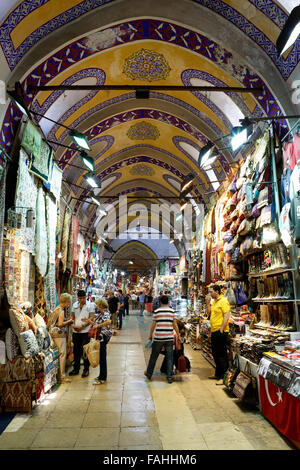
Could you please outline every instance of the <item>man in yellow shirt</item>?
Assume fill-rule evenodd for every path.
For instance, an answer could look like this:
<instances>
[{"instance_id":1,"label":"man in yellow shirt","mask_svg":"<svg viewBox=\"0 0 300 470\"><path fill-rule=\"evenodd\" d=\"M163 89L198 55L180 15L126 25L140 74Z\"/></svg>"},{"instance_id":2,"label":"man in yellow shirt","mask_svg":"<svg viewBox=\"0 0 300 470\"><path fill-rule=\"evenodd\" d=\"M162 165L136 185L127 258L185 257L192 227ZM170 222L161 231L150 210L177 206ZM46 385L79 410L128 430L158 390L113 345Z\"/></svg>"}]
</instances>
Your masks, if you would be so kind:
<instances>
[{"instance_id":1,"label":"man in yellow shirt","mask_svg":"<svg viewBox=\"0 0 300 470\"><path fill-rule=\"evenodd\" d=\"M227 299L222 295L220 286L216 285L210 289L210 293L206 297L207 309L210 317L211 331L211 341L212 353L216 366L215 371L215 375L208 378L217 380L218 385L223 383L223 377L229 366L227 350L227 344L229 328L228 324L230 313L230 305Z\"/></svg>"}]
</instances>

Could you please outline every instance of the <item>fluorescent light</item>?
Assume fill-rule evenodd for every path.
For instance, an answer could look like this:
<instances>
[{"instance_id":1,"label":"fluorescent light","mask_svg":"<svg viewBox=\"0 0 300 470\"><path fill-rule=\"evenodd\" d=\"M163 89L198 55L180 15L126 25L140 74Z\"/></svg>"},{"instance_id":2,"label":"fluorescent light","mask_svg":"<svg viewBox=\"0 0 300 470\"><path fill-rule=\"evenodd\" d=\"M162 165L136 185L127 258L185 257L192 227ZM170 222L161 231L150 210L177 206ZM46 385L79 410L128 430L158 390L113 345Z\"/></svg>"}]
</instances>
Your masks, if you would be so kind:
<instances>
[{"instance_id":1,"label":"fluorescent light","mask_svg":"<svg viewBox=\"0 0 300 470\"><path fill-rule=\"evenodd\" d=\"M194 176L191 174L187 174L184 179L182 189L181 187L181 192L185 192L184 191L192 186L194 180Z\"/></svg>"},{"instance_id":2,"label":"fluorescent light","mask_svg":"<svg viewBox=\"0 0 300 470\"><path fill-rule=\"evenodd\" d=\"M99 206L100 206L100 203L95 197L91 197L92 201Z\"/></svg>"},{"instance_id":3,"label":"fluorescent light","mask_svg":"<svg viewBox=\"0 0 300 470\"><path fill-rule=\"evenodd\" d=\"M91 150L89 144L85 135L75 130L71 130L69 135L75 144L82 148L86 150Z\"/></svg>"},{"instance_id":4,"label":"fluorescent light","mask_svg":"<svg viewBox=\"0 0 300 470\"><path fill-rule=\"evenodd\" d=\"M130 259L129 264L133 265L131 264L134 264L133 261L132 262Z\"/></svg>"},{"instance_id":5,"label":"fluorescent light","mask_svg":"<svg viewBox=\"0 0 300 470\"><path fill-rule=\"evenodd\" d=\"M247 128L245 128L241 126L238 126L232 129L233 133L231 138L231 142L232 150L234 151L236 150L247 141L248 137Z\"/></svg>"},{"instance_id":6,"label":"fluorescent light","mask_svg":"<svg viewBox=\"0 0 300 470\"><path fill-rule=\"evenodd\" d=\"M181 212L184 210L187 205L187 201L183 201L185 202L182 202L180 208Z\"/></svg>"},{"instance_id":7,"label":"fluorescent light","mask_svg":"<svg viewBox=\"0 0 300 470\"><path fill-rule=\"evenodd\" d=\"M95 177L95 175L91 173L88 173L84 175L84 177L87 182L91 187L95 188L99 188L98 182L94 179Z\"/></svg>"},{"instance_id":8,"label":"fluorescent light","mask_svg":"<svg viewBox=\"0 0 300 470\"><path fill-rule=\"evenodd\" d=\"M107 215L107 211L105 209L101 208L99 208L98 211L100 215L106 216Z\"/></svg>"},{"instance_id":9,"label":"fluorescent light","mask_svg":"<svg viewBox=\"0 0 300 470\"><path fill-rule=\"evenodd\" d=\"M214 145L213 143L209 141L200 151L199 154L198 164L200 168L204 166L206 164L210 157L212 153Z\"/></svg>"},{"instance_id":10,"label":"fluorescent light","mask_svg":"<svg viewBox=\"0 0 300 470\"><path fill-rule=\"evenodd\" d=\"M86 152L85 151L81 151L80 154L80 156L84 165L90 170L93 171L94 169L94 159L92 157L88 156Z\"/></svg>"},{"instance_id":11,"label":"fluorescent light","mask_svg":"<svg viewBox=\"0 0 300 470\"><path fill-rule=\"evenodd\" d=\"M300 6L298 6L292 10L284 26L277 39L276 44L277 51L279 56L280 56L290 48L294 44L298 37L300 33Z\"/></svg>"}]
</instances>

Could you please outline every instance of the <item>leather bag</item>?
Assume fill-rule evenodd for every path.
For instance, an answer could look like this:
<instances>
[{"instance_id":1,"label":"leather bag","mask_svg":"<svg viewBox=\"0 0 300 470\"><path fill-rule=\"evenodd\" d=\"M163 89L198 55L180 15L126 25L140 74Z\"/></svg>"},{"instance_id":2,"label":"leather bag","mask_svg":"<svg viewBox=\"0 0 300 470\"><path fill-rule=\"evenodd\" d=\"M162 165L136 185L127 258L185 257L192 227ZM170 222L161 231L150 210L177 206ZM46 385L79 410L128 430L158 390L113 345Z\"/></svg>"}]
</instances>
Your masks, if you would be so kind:
<instances>
[{"instance_id":1,"label":"leather bag","mask_svg":"<svg viewBox=\"0 0 300 470\"><path fill-rule=\"evenodd\" d=\"M240 372L237 377L233 389L233 394L238 398L244 403L251 405L256 405L258 402L258 395L257 382L255 377L253 377L250 371L250 366L247 361L245 370Z\"/></svg>"}]
</instances>

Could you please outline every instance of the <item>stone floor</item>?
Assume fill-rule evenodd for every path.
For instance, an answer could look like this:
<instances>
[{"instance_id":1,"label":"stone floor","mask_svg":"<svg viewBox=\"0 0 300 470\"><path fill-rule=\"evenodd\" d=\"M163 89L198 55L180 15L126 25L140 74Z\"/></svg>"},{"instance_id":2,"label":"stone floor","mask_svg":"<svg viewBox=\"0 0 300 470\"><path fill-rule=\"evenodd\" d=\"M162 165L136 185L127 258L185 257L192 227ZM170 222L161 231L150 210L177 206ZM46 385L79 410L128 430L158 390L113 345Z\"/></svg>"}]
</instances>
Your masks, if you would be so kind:
<instances>
[{"instance_id":1,"label":"stone floor","mask_svg":"<svg viewBox=\"0 0 300 470\"><path fill-rule=\"evenodd\" d=\"M123 330L113 337L108 346L108 380L105 385L93 386L92 382L98 374L98 368L90 370L90 377L83 379L80 375L72 378L71 384L61 385L40 405L34 409L31 415L18 414L0 436L0 449L58 449L153 450L287 450L294 449L258 411L245 410L236 399L229 397L222 386L216 386L215 382L207 379L213 369L202 356L200 351L194 351L186 344L186 354L191 360L192 369L190 373L182 374L182 379L169 385L159 371L161 359L157 362L157 370L153 376L152 381L148 382L143 375L150 352L143 347L150 331L151 318L131 315L124 320Z\"/></svg>"}]
</instances>

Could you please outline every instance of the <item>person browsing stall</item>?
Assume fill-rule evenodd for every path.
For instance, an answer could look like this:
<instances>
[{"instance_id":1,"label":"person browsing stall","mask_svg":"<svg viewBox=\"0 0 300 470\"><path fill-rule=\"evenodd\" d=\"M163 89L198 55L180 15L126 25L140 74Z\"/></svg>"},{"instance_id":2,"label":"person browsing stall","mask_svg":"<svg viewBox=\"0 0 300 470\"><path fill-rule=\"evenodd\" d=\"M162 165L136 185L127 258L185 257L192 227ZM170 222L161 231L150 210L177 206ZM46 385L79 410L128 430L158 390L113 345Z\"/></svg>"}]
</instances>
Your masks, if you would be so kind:
<instances>
[{"instance_id":1,"label":"person browsing stall","mask_svg":"<svg viewBox=\"0 0 300 470\"><path fill-rule=\"evenodd\" d=\"M112 335L110 324L111 326L110 314L108 310L108 303L105 298L101 298L96 300L97 313L96 321L94 325L93 325L95 329L100 329L100 333L99 337L100 341L100 364L99 375L92 384L97 385L105 383L107 379L107 344L110 339Z\"/></svg>"},{"instance_id":2,"label":"person browsing stall","mask_svg":"<svg viewBox=\"0 0 300 470\"><path fill-rule=\"evenodd\" d=\"M227 347L229 328L230 306L228 301L221 292L220 286L216 285L210 289L209 293L206 297L207 309L210 318L211 332L211 343L212 353L216 366L214 375L208 378L217 380L218 385L223 383L223 377L229 366Z\"/></svg>"},{"instance_id":3,"label":"person browsing stall","mask_svg":"<svg viewBox=\"0 0 300 470\"><path fill-rule=\"evenodd\" d=\"M74 354L74 369L70 372L70 376L78 375L80 370L80 364L81 358L83 354L83 346L89 342L88 331L94 320L95 308L95 304L87 301L86 294L84 290L79 290L77 294L78 301L73 304L72 311L72 316L74 321L73 328L73 342L74 346L73 350ZM89 376L89 362L87 358L84 358L84 369L82 375L83 378Z\"/></svg>"}]
</instances>

